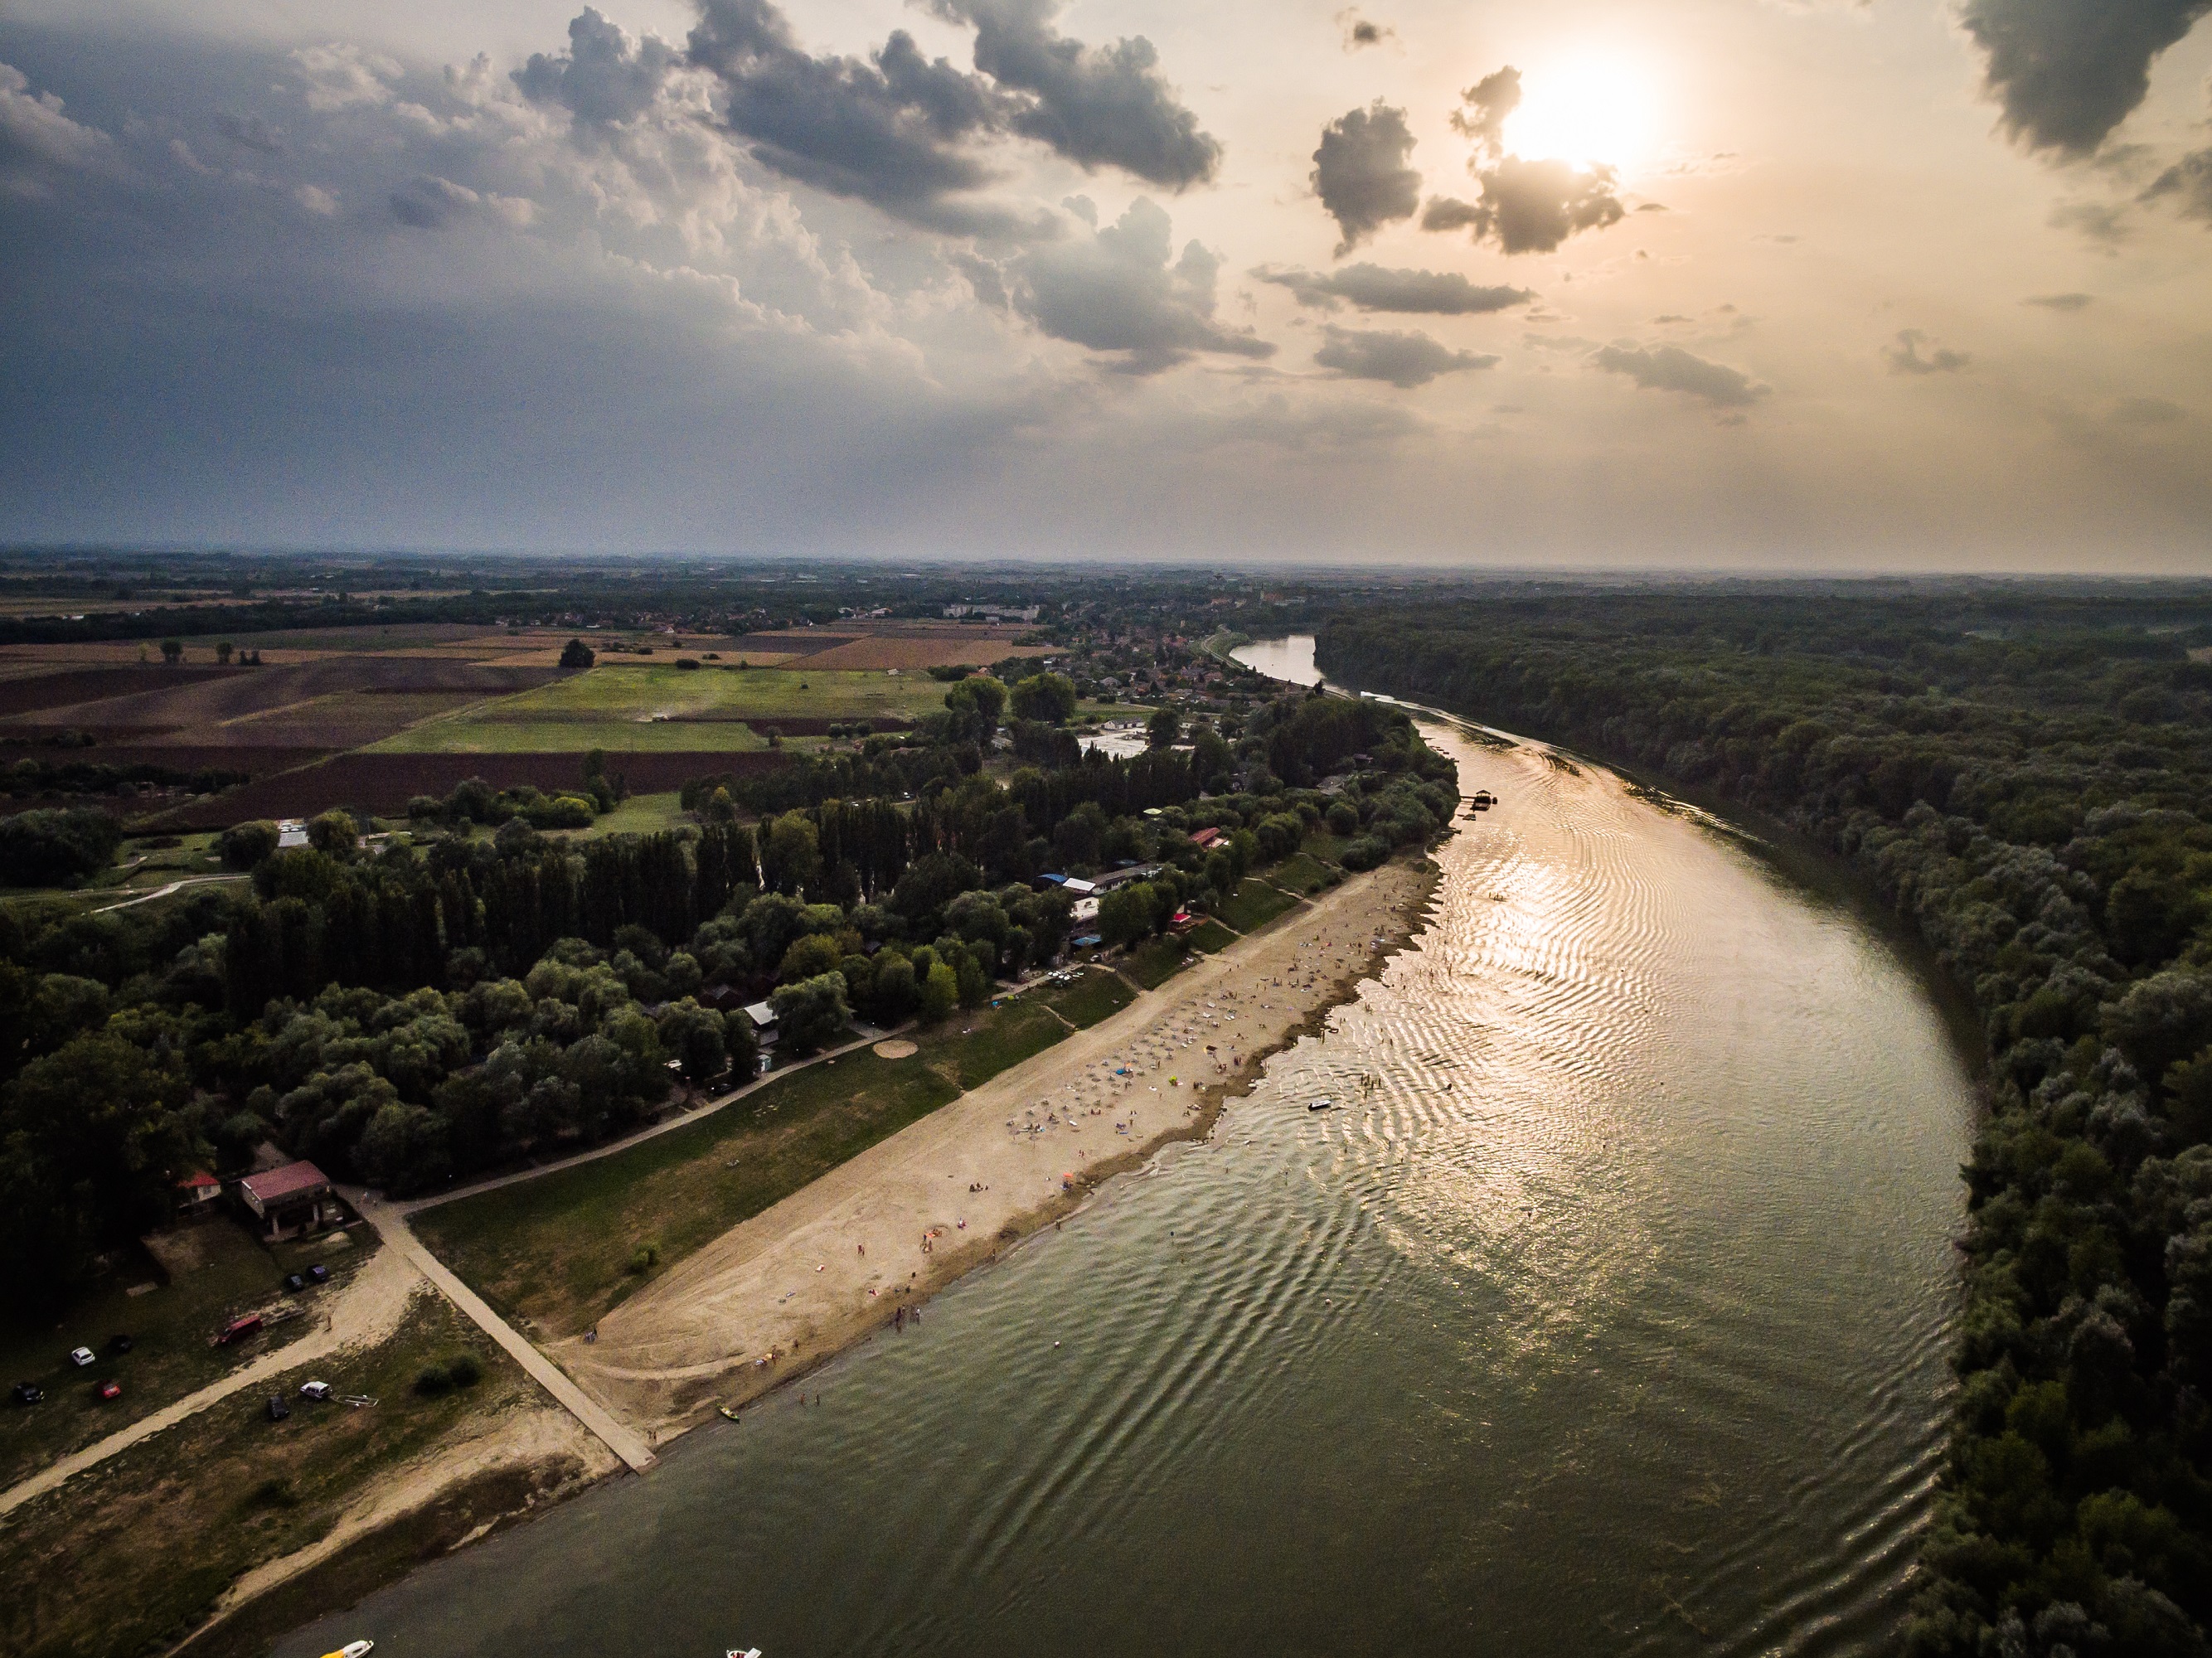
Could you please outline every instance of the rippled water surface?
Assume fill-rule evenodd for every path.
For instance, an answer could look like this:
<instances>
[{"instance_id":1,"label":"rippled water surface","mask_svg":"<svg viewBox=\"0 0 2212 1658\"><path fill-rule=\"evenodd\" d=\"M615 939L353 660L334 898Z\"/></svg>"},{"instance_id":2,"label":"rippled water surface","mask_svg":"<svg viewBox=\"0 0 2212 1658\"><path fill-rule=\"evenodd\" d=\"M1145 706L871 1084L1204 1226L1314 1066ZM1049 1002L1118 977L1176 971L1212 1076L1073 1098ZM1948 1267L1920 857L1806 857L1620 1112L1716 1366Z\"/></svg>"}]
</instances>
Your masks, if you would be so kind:
<instances>
[{"instance_id":1,"label":"rippled water surface","mask_svg":"<svg viewBox=\"0 0 2212 1658\"><path fill-rule=\"evenodd\" d=\"M703 1655L757 1643L772 1658L840 1655L1854 1653L1893 1635L1938 1455L1969 1080L1909 969L1850 916L1808 902L1721 836L1530 748L1497 752L1440 730L1433 738L1504 803L1447 841L1431 929L1318 1038L1282 1055L1206 1145L1183 1148L932 1304L919 1331L878 1339L821 1375L819 1408L783 1400L688 1436L650 1476L612 1483L530 1525L442 1562L279 1649L289 1658L368 1633L380 1655Z\"/></svg>"}]
</instances>

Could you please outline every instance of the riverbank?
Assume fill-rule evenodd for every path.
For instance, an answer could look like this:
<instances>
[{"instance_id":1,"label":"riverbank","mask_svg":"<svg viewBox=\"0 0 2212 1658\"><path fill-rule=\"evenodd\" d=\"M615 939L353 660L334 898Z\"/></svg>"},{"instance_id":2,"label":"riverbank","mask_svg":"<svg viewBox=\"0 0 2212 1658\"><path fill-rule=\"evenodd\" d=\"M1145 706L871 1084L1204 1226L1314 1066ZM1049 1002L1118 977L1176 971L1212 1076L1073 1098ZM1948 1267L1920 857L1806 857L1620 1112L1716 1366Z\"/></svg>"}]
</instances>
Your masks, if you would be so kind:
<instances>
[{"instance_id":1,"label":"riverbank","mask_svg":"<svg viewBox=\"0 0 2212 1658\"><path fill-rule=\"evenodd\" d=\"M549 1344L548 1350L596 1398L661 1443L725 1406L734 1407L793 1381L1042 1226L1060 1221L1099 1185L1176 1140L1204 1137L1228 1101L1247 1090L1269 1055L1310 1033L1416 932L1436 878L1433 865L1400 861L1348 880L1136 999L1119 1012L1004 1072L716 1239L617 1307L592 1331Z\"/></svg>"}]
</instances>

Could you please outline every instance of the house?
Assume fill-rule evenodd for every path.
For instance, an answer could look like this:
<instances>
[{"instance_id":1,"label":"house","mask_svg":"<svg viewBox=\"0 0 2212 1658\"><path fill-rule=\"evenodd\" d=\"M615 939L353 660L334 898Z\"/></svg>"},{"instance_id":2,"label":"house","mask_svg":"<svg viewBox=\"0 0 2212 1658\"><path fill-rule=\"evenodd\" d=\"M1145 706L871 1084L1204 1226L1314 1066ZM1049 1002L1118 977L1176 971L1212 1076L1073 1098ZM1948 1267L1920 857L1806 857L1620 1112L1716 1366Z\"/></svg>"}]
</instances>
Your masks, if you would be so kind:
<instances>
[{"instance_id":1,"label":"house","mask_svg":"<svg viewBox=\"0 0 2212 1658\"><path fill-rule=\"evenodd\" d=\"M1219 828L1209 826L1191 831L1188 837L1193 845L1201 849L1211 849L1222 838Z\"/></svg>"},{"instance_id":2,"label":"house","mask_svg":"<svg viewBox=\"0 0 2212 1658\"><path fill-rule=\"evenodd\" d=\"M1071 908L1071 920L1076 922L1096 921L1099 914L1100 902L1096 896L1077 900Z\"/></svg>"},{"instance_id":3,"label":"house","mask_svg":"<svg viewBox=\"0 0 2212 1658\"><path fill-rule=\"evenodd\" d=\"M763 1000L744 1007L744 1011L755 1027L758 1046L763 1049L774 1046L779 1038L776 1016L769 1002Z\"/></svg>"},{"instance_id":4,"label":"house","mask_svg":"<svg viewBox=\"0 0 2212 1658\"><path fill-rule=\"evenodd\" d=\"M742 993L733 987L726 984L705 987L696 993L695 999L702 1007L724 1013L741 1005Z\"/></svg>"},{"instance_id":5,"label":"house","mask_svg":"<svg viewBox=\"0 0 2212 1658\"><path fill-rule=\"evenodd\" d=\"M1094 892L1104 892L1130 883L1151 878L1160 872L1158 865L1133 865L1103 872L1096 877L1089 885ZM1068 890L1073 890L1074 884L1070 882Z\"/></svg>"},{"instance_id":6,"label":"house","mask_svg":"<svg viewBox=\"0 0 2212 1658\"><path fill-rule=\"evenodd\" d=\"M261 1224L264 1241L275 1242L291 1236L309 1234L344 1222L344 1209L333 1192L331 1181L317 1166L302 1159L249 1176L239 1181L238 1193L244 1204Z\"/></svg>"},{"instance_id":7,"label":"house","mask_svg":"<svg viewBox=\"0 0 2212 1658\"><path fill-rule=\"evenodd\" d=\"M221 1182L214 1176L203 1170L195 1170L175 1181L179 1212L186 1214L200 1213L220 1199L222 1188Z\"/></svg>"},{"instance_id":8,"label":"house","mask_svg":"<svg viewBox=\"0 0 2212 1658\"><path fill-rule=\"evenodd\" d=\"M1076 878L1067 878L1060 884L1060 890L1079 901L1092 896L1099 889L1098 884L1094 882Z\"/></svg>"}]
</instances>

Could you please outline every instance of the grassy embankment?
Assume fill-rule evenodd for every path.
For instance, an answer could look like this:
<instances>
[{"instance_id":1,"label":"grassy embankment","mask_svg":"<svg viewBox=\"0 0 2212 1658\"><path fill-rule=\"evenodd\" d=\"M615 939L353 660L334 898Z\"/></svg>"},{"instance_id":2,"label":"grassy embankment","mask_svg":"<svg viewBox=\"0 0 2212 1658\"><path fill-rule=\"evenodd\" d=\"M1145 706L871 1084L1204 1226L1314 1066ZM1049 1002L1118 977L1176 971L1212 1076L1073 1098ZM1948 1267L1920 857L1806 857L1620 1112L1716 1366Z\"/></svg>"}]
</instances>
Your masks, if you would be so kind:
<instances>
[{"instance_id":1,"label":"grassy embankment","mask_svg":"<svg viewBox=\"0 0 2212 1658\"><path fill-rule=\"evenodd\" d=\"M391 1339L372 1350L301 1366L131 1448L15 1512L0 1534L0 1649L23 1658L106 1658L158 1649L190 1633L240 1574L324 1538L374 1477L475 1430L488 1413L534 1399L534 1384L440 1298L424 1297ZM259 1609L252 1628L228 1628L191 1652L265 1652L269 1637L315 1609L287 1603ZM419 1394L412 1386L425 1367L471 1352L483 1371L476 1386L434 1396ZM379 1401L362 1410L301 1399L298 1388L312 1377ZM267 1421L264 1394L282 1394L294 1406L289 1421ZM424 1534L408 1532L407 1552L420 1558ZM528 1493L504 1491L512 1509Z\"/></svg>"},{"instance_id":2,"label":"grassy embankment","mask_svg":"<svg viewBox=\"0 0 2212 1658\"><path fill-rule=\"evenodd\" d=\"M596 747L660 751L743 751L766 747L764 730L780 720L848 720L887 717L906 720L942 707L945 687L922 673L738 668L727 662L688 671L658 662L647 665L608 664L532 690L473 705L447 717L430 720L372 745L370 752L555 752Z\"/></svg>"},{"instance_id":3,"label":"grassy embankment","mask_svg":"<svg viewBox=\"0 0 2212 1658\"><path fill-rule=\"evenodd\" d=\"M46 1393L44 1403L0 1412L0 1487L13 1484L310 1332L315 1301L337 1292L335 1283L292 1298L280 1289L283 1275L325 1258L341 1278L374 1254L373 1248L332 1248L327 1240L271 1252L226 1217L216 1217L173 1236L179 1270L166 1286L155 1265L135 1250L71 1309L59 1329L0 1331L0 1380L31 1382ZM264 1332L236 1347L212 1347L209 1340L232 1316L261 1309L273 1320ZM80 1345L100 1355L95 1364L81 1370L68 1362L67 1352ZM103 1404L94 1391L106 1379L123 1386L122 1398ZM129 1334L134 1345L129 1354L111 1354L108 1344L118 1334ZM306 1315L278 1319L276 1313L296 1305Z\"/></svg>"}]
</instances>

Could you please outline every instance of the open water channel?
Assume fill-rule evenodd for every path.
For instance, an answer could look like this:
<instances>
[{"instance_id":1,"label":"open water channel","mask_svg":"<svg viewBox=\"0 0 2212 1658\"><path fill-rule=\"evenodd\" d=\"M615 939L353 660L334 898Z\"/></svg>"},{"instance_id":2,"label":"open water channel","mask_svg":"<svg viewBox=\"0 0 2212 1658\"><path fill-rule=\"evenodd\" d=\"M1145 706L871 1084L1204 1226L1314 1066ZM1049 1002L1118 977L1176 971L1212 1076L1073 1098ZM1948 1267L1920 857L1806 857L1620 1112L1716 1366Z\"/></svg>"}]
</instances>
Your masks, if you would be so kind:
<instances>
[{"instance_id":1,"label":"open water channel","mask_svg":"<svg viewBox=\"0 0 2212 1658\"><path fill-rule=\"evenodd\" d=\"M440 1562L278 1649L296 1658L367 1633L384 1658L706 1658L756 1644L770 1658L868 1655L1843 1654L1879 1650L1895 1636L1941 1452L1971 1079L1913 968L1856 916L1794 888L1730 835L1532 744L1496 750L1440 725L1431 738L1502 802L1448 840L1429 928L1316 1038L1282 1055L1205 1145L1182 1147L932 1304L920 1329L874 1339L809 1382L818 1408L784 1398L685 1436L650 1475L612 1482L521 1528ZM1311 676L1310 643L1254 647L1251 660L1288 678Z\"/></svg>"}]
</instances>

